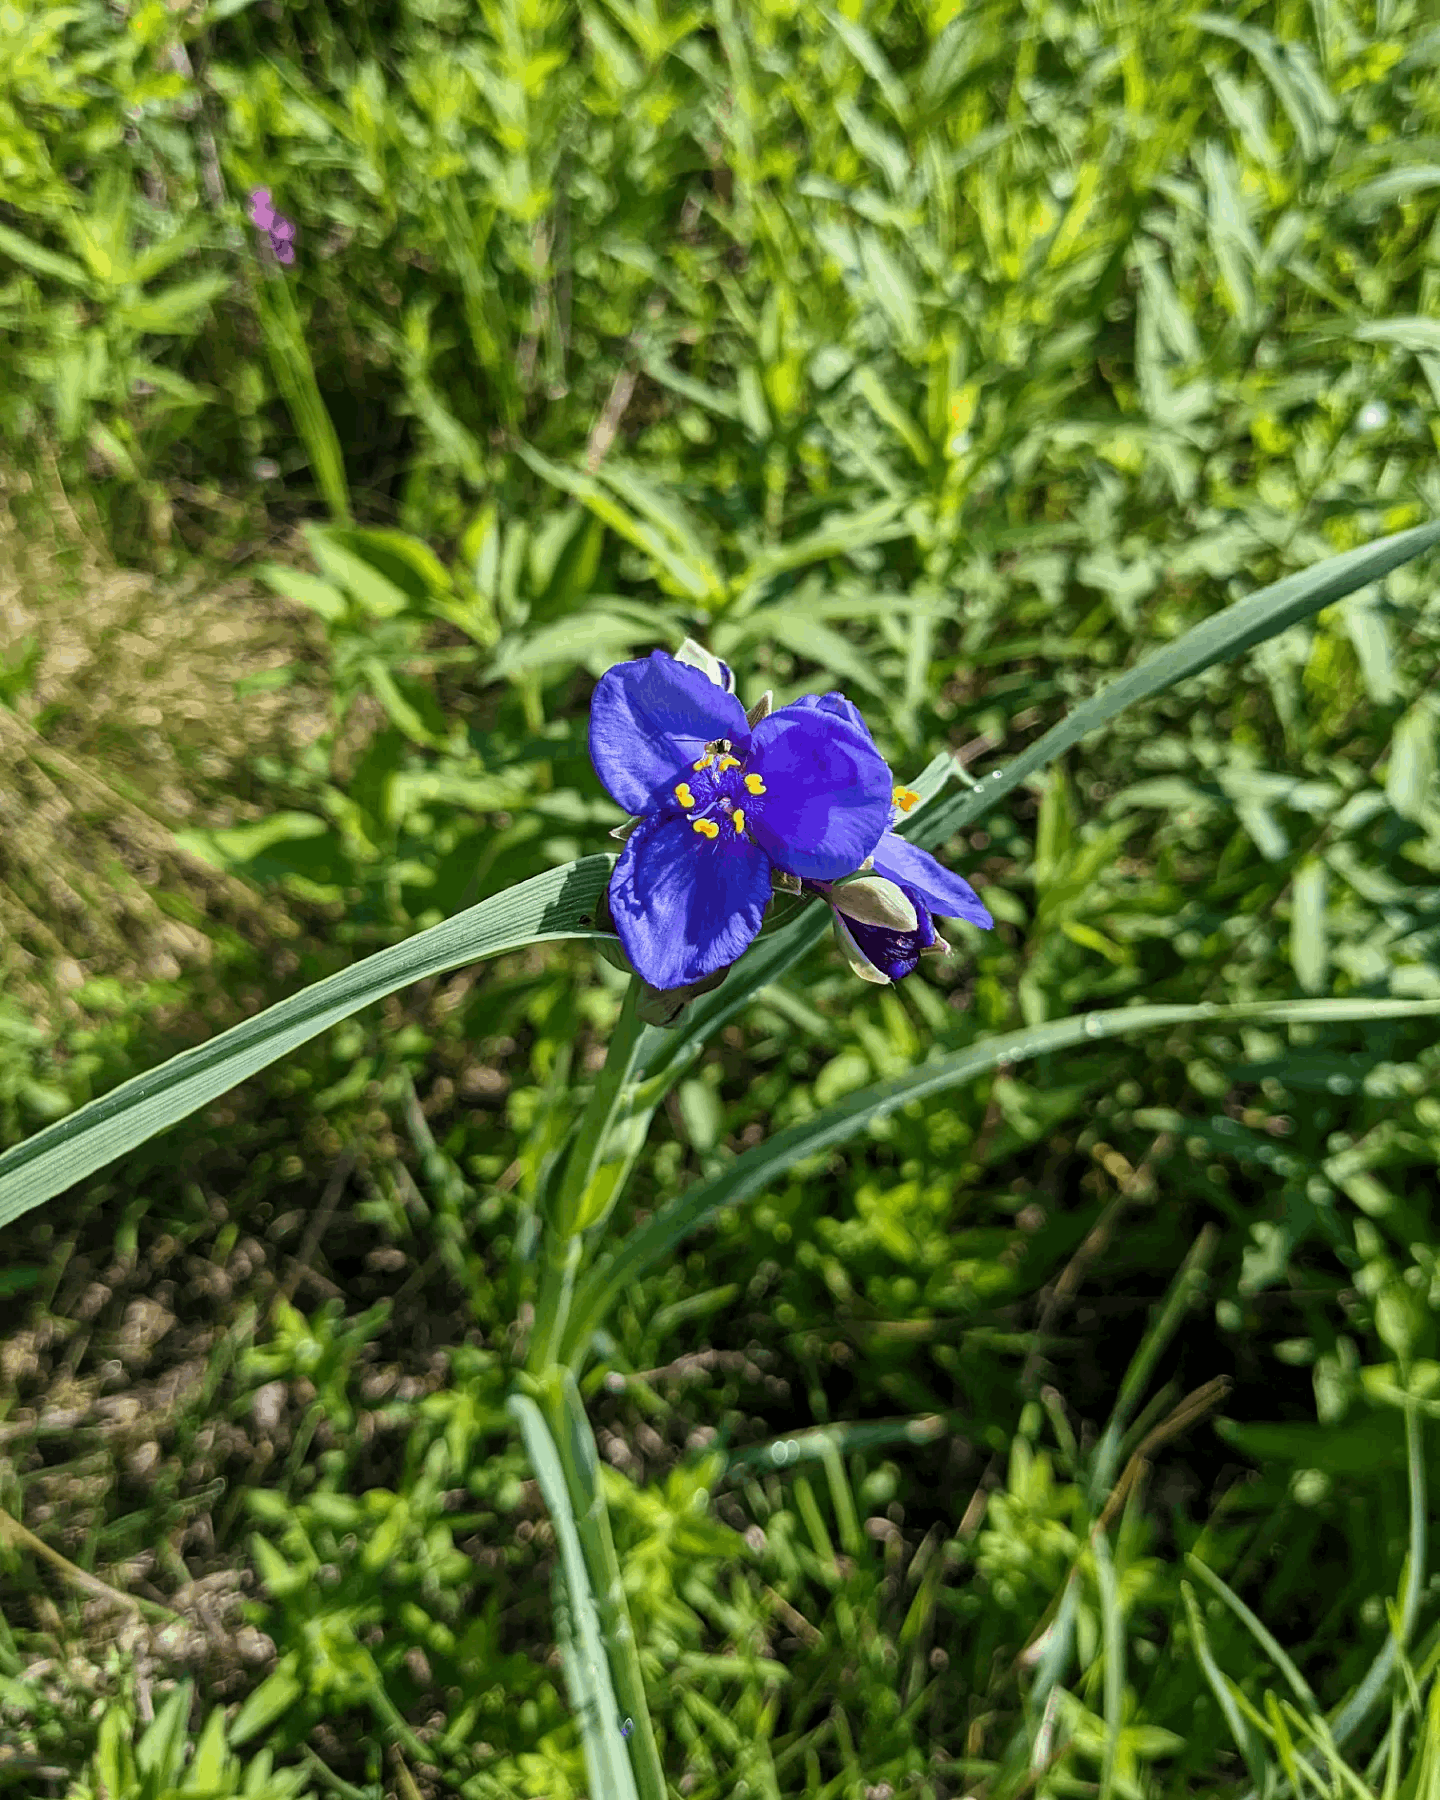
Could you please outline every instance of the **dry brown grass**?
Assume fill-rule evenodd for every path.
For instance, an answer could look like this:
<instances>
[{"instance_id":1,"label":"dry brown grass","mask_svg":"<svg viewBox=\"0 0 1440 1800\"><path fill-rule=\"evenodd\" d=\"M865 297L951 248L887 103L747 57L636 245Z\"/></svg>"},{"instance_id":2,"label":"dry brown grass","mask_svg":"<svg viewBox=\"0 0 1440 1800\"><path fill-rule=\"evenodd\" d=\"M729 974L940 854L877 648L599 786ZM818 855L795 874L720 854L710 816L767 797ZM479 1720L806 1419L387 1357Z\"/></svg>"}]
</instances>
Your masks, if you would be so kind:
<instances>
[{"instance_id":1,"label":"dry brown grass","mask_svg":"<svg viewBox=\"0 0 1440 1800\"><path fill-rule=\"evenodd\" d=\"M259 948L295 936L295 925L276 902L183 850L173 834L188 826L224 826L260 816L252 769L257 755L294 756L319 732L322 695L308 684L237 694L237 681L312 656L315 645L309 616L242 581L192 576L174 584L112 566L58 489L40 498L26 477L0 477L0 661L15 664L28 643L38 646L38 662L28 688L0 711L0 965L7 991L50 1036L77 1010L68 997L87 980L104 974L125 981L175 978L209 963L217 929L236 931Z\"/></svg>"},{"instance_id":2,"label":"dry brown grass","mask_svg":"<svg viewBox=\"0 0 1440 1800\"><path fill-rule=\"evenodd\" d=\"M261 754L291 761L319 733L325 701L320 682L237 694L237 681L291 663L319 667L311 617L242 580L192 576L171 582L116 567L60 489L0 472L0 670L38 650L32 676L0 711L0 983L60 1065L90 1014L83 984L107 976L132 991L144 982L182 980L183 1003L154 1009L149 1057L220 1028L260 999L234 973L236 947L269 978L288 974L300 926L281 903L185 851L175 834L189 826L224 827L262 816L269 806L253 769ZM177 1322L165 1306L180 1251L174 1237L161 1238L162 1262L105 1251L114 1225L86 1227L60 1205L57 1239L12 1231L9 1257L55 1257L45 1288L59 1312L24 1305L0 1333L0 1502L44 1540L44 1558L30 1540L9 1546L22 1571L19 1613L54 1643L54 1659L32 1663L26 1677L58 1714L82 1714L114 1685L112 1652L124 1652L143 1695L152 1674L205 1667L217 1692L252 1684L271 1647L238 1620L242 1576L222 1565L192 1579L169 1544L109 1569L121 1591L93 1594L76 1618L60 1611L90 1590L48 1560L75 1551L127 1481L143 1489L158 1478L160 1451L185 1427L189 1469L201 1493L253 1449L242 1434L181 1419L225 1329L210 1319ZM219 1269L192 1257L213 1281L247 1280L246 1238ZM0 1720L0 1746L28 1735L24 1716ZM110 1352L98 1369L82 1363L91 1335Z\"/></svg>"}]
</instances>

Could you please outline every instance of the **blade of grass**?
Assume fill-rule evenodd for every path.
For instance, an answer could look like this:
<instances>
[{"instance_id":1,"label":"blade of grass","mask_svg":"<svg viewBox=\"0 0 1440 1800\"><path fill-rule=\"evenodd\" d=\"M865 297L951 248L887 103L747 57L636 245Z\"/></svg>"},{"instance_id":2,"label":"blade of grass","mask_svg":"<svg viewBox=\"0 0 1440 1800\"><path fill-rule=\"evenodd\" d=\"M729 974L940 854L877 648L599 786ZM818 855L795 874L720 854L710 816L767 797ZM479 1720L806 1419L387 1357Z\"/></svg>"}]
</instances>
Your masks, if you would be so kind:
<instances>
[{"instance_id":1,"label":"blade of grass","mask_svg":"<svg viewBox=\"0 0 1440 1800\"><path fill-rule=\"evenodd\" d=\"M1422 1417L1419 1408L1413 1404L1406 1406L1406 1435L1410 1527L1406 1574L1401 1607L1400 1633L1390 1636L1361 1683L1330 1724L1330 1733L1337 1746L1348 1740L1368 1718L1381 1696L1399 1655L1414 1629L1424 1589L1427 1551L1427 1487L1422 1438Z\"/></svg>"},{"instance_id":2,"label":"blade of grass","mask_svg":"<svg viewBox=\"0 0 1440 1800\"><path fill-rule=\"evenodd\" d=\"M1265 1793L1267 1769L1256 1733L1237 1705L1230 1683L1216 1661L1210 1645L1194 1590L1189 1582L1181 1581L1181 1592L1197 1660L1223 1715L1258 1792Z\"/></svg>"},{"instance_id":3,"label":"blade of grass","mask_svg":"<svg viewBox=\"0 0 1440 1800\"><path fill-rule=\"evenodd\" d=\"M558 1360L574 1363L618 1294L719 1211L751 1198L797 1162L833 1148L909 1101L922 1099L999 1067L1126 1033L1203 1022L1345 1022L1440 1015L1440 1001L1345 1001L1262 1004L1129 1007L1094 1013L1005 1033L860 1091L738 1156L724 1171L670 1199L595 1264L578 1287Z\"/></svg>"},{"instance_id":4,"label":"blade of grass","mask_svg":"<svg viewBox=\"0 0 1440 1800\"><path fill-rule=\"evenodd\" d=\"M1208 1585L1248 1631L1284 1677L1303 1706L1315 1709L1316 1703L1313 1691L1288 1654L1254 1613L1221 1578L1193 1553L1187 1552L1185 1558L1186 1567Z\"/></svg>"},{"instance_id":5,"label":"blade of grass","mask_svg":"<svg viewBox=\"0 0 1440 1800\"><path fill-rule=\"evenodd\" d=\"M970 825L1027 778L1137 700L1148 698L1218 662L1235 657L1440 543L1440 522L1403 532L1326 561L1250 595L1192 629L1083 704L1005 768L993 772L966 792L912 811L896 828L906 838L932 851ZM821 941L830 923L826 908L813 904L782 929L757 943L720 989L696 1002L681 1032L651 1031L641 1046L640 1066L652 1072L675 1071L674 1079L722 1025L738 1014L763 987L779 980ZM913 786L931 799L955 769L953 758L937 757Z\"/></svg>"},{"instance_id":6,"label":"blade of grass","mask_svg":"<svg viewBox=\"0 0 1440 1800\"><path fill-rule=\"evenodd\" d=\"M1113 1485L1125 1430L1150 1380L1153 1370L1200 1290L1209 1263L1219 1243L1219 1232L1208 1226L1197 1236L1154 1321L1150 1324L1127 1369L1111 1417L1096 1449L1092 1468L1090 1502L1097 1510L1104 1504Z\"/></svg>"},{"instance_id":7,"label":"blade of grass","mask_svg":"<svg viewBox=\"0 0 1440 1800\"><path fill-rule=\"evenodd\" d=\"M725 590L724 576L707 558L697 552L693 542L687 545L675 541L674 533L663 531L628 509L592 475L560 465L526 444L516 443L516 454L538 475L582 504L621 538L646 554L680 594L710 605L718 604Z\"/></svg>"},{"instance_id":8,"label":"blade of grass","mask_svg":"<svg viewBox=\"0 0 1440 1800\"><path fill-rule=\"evenodd\" d=\"M575 1512L576 1524L592 1584L620 1707L631 1722L630 1750L641 1800L666 1800L665 1782L651 1722L640 1659L603 1492L597 1447L578 1387L570 1371L551 1371L542 1386L544 1401L556 1422L558 1447Z\"/></svg>"},{"instance_id":9,"label":"blade of grass","mask_svg":"<svg viewBox=\"0 0 1440 1800\"><path fill-rule=\"evenodd\" d=\"M1427 1547L1427 1490L1419 1408L1412 1403L1406 1406L1406 1430L1410 1535L1399 1621L1354 1693L1328 1724L1310 1699L1309 1714L1331 1759L1340 1766L1339 1748L1364 1724L1377 1705L1415 1625L1424 1588ZM1274 1639L1222 1582L1189 1552L1186 1560L1230 1603L1288 1676L1293 1668ZM1314 1759L1301 1754L1308 1773L1314 1770ZM1260 1800L1260 1793L1254 1789L1245 1800Z\"/></svg>"},{"instance_id":10,"label":"blade of grass","mask_svg":"<svg viewBox=\"0 0 1440 1800\"><path fill-rule=\"evenodd\" d=\"M351 517L350 499L342 449L332 421L319 390L304 331L290 286L284 276L262 276L254 285L257 313L273 375L304 445L322 497L335 520L348 523Z\"/></svg>"},{"instance_id":11,"label":"blade of grass","mask_svg":"<svg viewBox=\"0 0 1440 1800\"><path fill-rule=\"evenodd\" d=\"M838 1456L868 1452L898 1444L924 1445L974 1424L968 1415L946 1413L922 1415L904 1420L830 1425L810 1430L794 1437L779 1438L728 1453L722 1479L738 1478L755 1469L783 1468L802 1461L815 1461L827 1466L831 1449Z\"/></svg>"},{"instance_id":12,"label":"blade of grass","mask_svg":"<svg viewBox=\"0 0 1440 1800\"><path fill-rule=\"evenodd\" d=\"M1316 1714L1307 1717L1286 1700L1277 1703L1280 1712L1302 1737L1307 1738L1328 1763L1331 1774L1358 1796L1358 1800L1375 1800L1372 1791L1366 1787L1357 1772L1350 1767L1336 1747L1322 1715Z\"/></svg>"},{"instance_id":13,"label":"blade of grass","mask_svg":"<svg viewBox=\"0 0 1440 1800\"><path fill-rule=\"evenodd\" d=\"M562 1659L582 1740L591 1792L621 1800L640 1800L626 1745L608 1658L560 1453L539 1405L529 1396L516 1394L507 1401L507 1409L517 1421L558 1540L568 1608L556 1619Z\"/></svg>"},{"instance_id":14,"label":"blade of grass","mask_svg":"<svg viewBox=\"0 0 1440 1800\"><path fill-rule=\"evenodd\" d=\"M1098 1528L1091 1534L1090 1545L1094 1557L1102 1622L1104 1718L1107 1730L1099 1800L1111 1800L1115 1785L1116 1769L1123 1719L1124 1683L1124 1621L1121 1613L1116 1572L1105 1532Z\"/></svg>"},{"instance_id":15,"label":"blade of grass","mask_svg":"<svg viewBox=\"0 0 1440 1800\"><path fill-rule=\"evenodd\" d=\"M990 773L973 793L953 797L935 810L911 836L929 848L971 825L1002 797L1132 704L1156 695L1218 663L1230 660L1348 595L1376 581L1440 543L1440 522L1433 522L1382 539L1330 559L1257 591L1189 630L1174 643L1149 656L1067 716L1003 769Z\"/></svg>"},{"instance_id":16,"label":"blade of grass","mask_svg":"<svg viewBox=\"0 0 1440 1800\"><path fill-rule=\"evenodd\" d=\"M1422 1691L1430 1681L1440 1657L1440 1631L1432 1627L1415 1665L1402 1651L1397 1659L1403 1678L1405 1692L1393 1695L1390 1727L1373 1753L1365 1775L1372 1785L1377 1782L1381 1765L1386 1765L1385 1792L1388 1798L1399 1783L1399 1761L1404 1730L1413 1714L1423 1732L1427 1702ZM1393 1630L1398 1630L1400 1621L1392 1605L1387 1605Z\"/></svg>"},{"instance_id":17,"label":"blade of grass","mask_svg":"<svg viewBox=\"0 0 1440 1800\"><path fill-rule=\"evenodd\" d=\"M1027 1709L1032 1713L1042 1711L1068 1666L1073 1647L1081 1594L1077 1568L1072 1567L1061 1592L1057 1611L1044 1641L1044 1645L1035 1664L1035 1676L1027 1701Z\"/></svg>"},{"instance_id":18,"label":"blade of grass","mask_svg":"<svg viewBox=\"0 0 1440 1800\"><path fill-rule=\"evenodd\" d=\"M206 1042L137 1077L45 1128L0 1156L0 1227L169 1127L339 1021L411 983L506 951L553 939L597 936L588 927L615 860L603 854L585 858L526 881L321 981Z\"/></svg>"},{"instance_id":19,"label":"blade of grass","mask_svg":"<svg viewBox=\"0 0 1440 1800\"><path fill-rule=\"evenodd\" d=\"M783 573L897 538L913 535L912 527L898 518L908 504L908 496L884 500L860 513L839 520L775 548L763 550L731 584L735 597L730 616L740 617L761 599L766 582Z\"/></svg>"}]
</instances>

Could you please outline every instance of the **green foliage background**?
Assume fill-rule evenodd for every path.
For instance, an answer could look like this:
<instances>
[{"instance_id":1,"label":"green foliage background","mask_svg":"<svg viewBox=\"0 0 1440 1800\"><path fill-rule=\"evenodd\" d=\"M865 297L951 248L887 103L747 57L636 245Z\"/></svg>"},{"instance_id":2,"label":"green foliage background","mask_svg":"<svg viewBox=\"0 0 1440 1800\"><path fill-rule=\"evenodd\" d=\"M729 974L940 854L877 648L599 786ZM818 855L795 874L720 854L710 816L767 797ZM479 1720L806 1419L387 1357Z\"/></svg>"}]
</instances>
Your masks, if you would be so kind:
<instances>
[{"instance_id":1,"label":"green foliage background","mask_svg":"<svg viewBox=\"0 0 1440 1800\"><path fill-rule=\"evenodd\" d=\"M178 695L156 709L193 809L147 785L140 711L57 701L44 660L56 608L100 579L62 536L28 636L4 613L0 686L8 780L0 1120L6 1143L252 1006L603 841L616 818L584 755L589 682L616 658L696 634L741 671L743 698L845 687L903 778L947 745L984 770L1151 649L1276 575L1438 514L1440 38L1418 2L1245 5L703 3L50 4L13 0L0 13L0 420L15 529L37 546L66 495L110 558L147 567L166 660L184 668L195 575L240 563L275 594L283 651L208 688L251 740L220 758L185 752ZM784 1181L625 1296L589 1390L669 1779L689 1795L1199 1794L1303 1789L1296 1751L1381 1655L1405 1569L1419 1596L1406 1667L1347 1742L1361 1793L1428 1795L1440 1780L1439 1626L1422 1553L1440 1393L1434 1207L1440 1112L1432 1028L1397 1023L1221 1027L1106 1043L978 1080ZM188 1769L184 1711L150 1699L189 1672L189 1726L216 1779L279 1794L292 1763L317 1792L569 1796L585 1784L552 1637L553 1536L502 1408L533 1265L537 1187L618 1008L618 978L581 947L549 946L390 1002L6 1235L0 1506L76 1567L149 1606L114 1610L10 1531L0 1538L0 1791L160 1796ZM1434 574L1425 562L1134 712L948 848L1000 921L895 991L860 990L827 949L759 997L674 1091L639 1179L639 1207L863 1086L997 1031L1124 1003L1440 997ZM213 950L171 960L84 924L128 888L108 851L39 878L54 845L21 837L79 769L113 780L162 833L127 879ZM299 225L295 269L277 272L244 220L257 184ZM1059 1617L1075 1662L1053 1675L1039 1632Z\"/></svg>"}]
</instances>

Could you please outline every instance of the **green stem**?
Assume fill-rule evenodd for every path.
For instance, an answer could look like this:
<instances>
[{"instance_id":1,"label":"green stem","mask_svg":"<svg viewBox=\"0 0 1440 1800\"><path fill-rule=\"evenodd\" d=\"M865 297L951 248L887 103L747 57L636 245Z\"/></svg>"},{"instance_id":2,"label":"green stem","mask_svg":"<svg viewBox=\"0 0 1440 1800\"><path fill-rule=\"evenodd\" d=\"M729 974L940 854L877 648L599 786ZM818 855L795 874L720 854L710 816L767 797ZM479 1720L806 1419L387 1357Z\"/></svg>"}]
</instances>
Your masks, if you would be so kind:
<instances>
[{"instance_id":1,"label":"green stem","mask_svg":"<svg viewBox=\"0 0 1440 1800\"><path fill-rule=\"evenodd\" d=\"M610 1665L616 1700L622 1714L634 1721L630 1744L633 1773L641 1800L666 1800L667 1791L647 1702L642 1668L603 1492L597 1448L579 1388L570 1370L551 1371L543 1385L541 1402L557 1446Z\"/></svg>"},{"instance_id":2,"label":"green stem","mask_svg":"<svg viewBox=\"0 0 1440 1800\"><path fill-rule=\"evenodd\" d=\"M558 1454L566 1494L546 1496L552 1512L568 1498L609 1666L616 1704L634 1724L628 1752L640 1800L665 1800L666 1787L646 1700L643 1673L606 1506L594 1436L572 1371L557 1366L557 1351L565 1335L576 1281L585 1261L587 1240L597 1239L633 1168L642 1121L616 1134L635 1101L634 1081L644 1029L638 1010L642 983L632 976L610 1041L606 1060L592 1090L567 1157L545 1206L544 1267L526 1375L520 1382L538 1406ZM620 1720L599 1721L603 1733L619 1731Z\"/></svg>"},{"instance_id":3,"label":"green stem","mask_svg":"<svg viewBox=\"0 0 1440 1800\"><path fill-rule=\"evenodd\" d=\"M577 1235L561 1242L552 1228L546 1231L542 1281L527 1361L528 1368L538 1376L553 1368L557 1362L556 1350L568 1319L583 1250L583 1239Z\"/></svg>"},{"instance_id":4,"label":"green stem","mask_svg":"<svg viewBox=\"0 0 1440 1800\"><path fill-rule=\"evenodd\" d=\"M584 1256L584 1234L604 1221L615 1204L632 1159L625 1156L612 1166L605 1162L605 1153L633 1075L644 1028L638 1014L640 980L632 976L610 1041L606 1060L594 1086L547 1211L544 1268L528 1364L532 1374L542 1375L556 1362L556 1350L567 1322L574 1288Z\"/></svg>"},{"instance_id":5,"label":"green stem","mask_svg":"<svg viewBox=\"0 0 1440 1800\"><path fill-rule=\"evenodd\" d=\"M318 486L335 522L348 525L352 517L344 458L336 431L319 390L305 332L288 280L276 271L262 272L253 289L262 336L275 380L303 443Z\"/></svg>"}]
</instances>

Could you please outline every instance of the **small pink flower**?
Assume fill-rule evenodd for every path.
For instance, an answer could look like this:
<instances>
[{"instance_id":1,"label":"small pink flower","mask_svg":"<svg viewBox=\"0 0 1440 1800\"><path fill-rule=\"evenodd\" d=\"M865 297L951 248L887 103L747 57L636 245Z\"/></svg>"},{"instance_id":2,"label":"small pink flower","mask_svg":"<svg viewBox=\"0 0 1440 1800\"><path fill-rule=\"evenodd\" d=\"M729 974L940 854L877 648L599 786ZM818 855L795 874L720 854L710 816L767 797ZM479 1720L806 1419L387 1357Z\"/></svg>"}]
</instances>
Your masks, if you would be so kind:
<instances>
[{"instance_id":1,"label":"small pink flower","mask_svg":"<svg viewBox=\"0 0 1440 1800\"><path fill-rule=\"evenodd\" d=\"M276 262L283 266L291 266L295 260L294 244L296 229L294 222L275 210L270 189L259 187L249 193L249 221L256 230L265 234L270 252Z\"/></svg>"}]
</instances>

